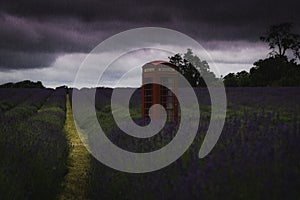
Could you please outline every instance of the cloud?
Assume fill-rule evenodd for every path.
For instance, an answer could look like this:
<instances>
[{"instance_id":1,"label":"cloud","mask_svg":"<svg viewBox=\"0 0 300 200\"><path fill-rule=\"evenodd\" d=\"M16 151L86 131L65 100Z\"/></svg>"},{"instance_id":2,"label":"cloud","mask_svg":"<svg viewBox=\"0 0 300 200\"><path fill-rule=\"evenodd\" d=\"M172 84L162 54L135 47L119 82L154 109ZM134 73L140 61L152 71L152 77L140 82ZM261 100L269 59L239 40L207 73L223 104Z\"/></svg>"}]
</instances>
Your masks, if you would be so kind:
<instances>
[{"instance_id":1,"label":"cloud","mask_svg":"<svg viewBox=\"0 0 300 200\"><path fill-rule=\"evenodd\" d=\"M80 87L91 87L95 86L95 82L90 78L93 77L100 78L100 71L105 68L109 67L105 72L101 78L98 86L117 87L123 86L132 87L139 87L141 84L141 66L150 61L157 60L167 60L170 53L159 50L167 48L174 49L175 52L183 49L177 46L170 47L158 46L158 49L143 49L125 54L117 50L116 51L102 52L100 57L106 60L99 59L100 54L71 53L59 56L57 58L48 68L24 69L0 71L0 84L11 81L15 82L27 79L30 79L35 81L42 80L44 85L48 87L55 87L66 84L67 85L72 86L78 72L82 64L87 57L89 61L87 66L82 66L81 75L83 81L75 84ZM209 64L212 71L219 76L228 74L230 72L237 72L243 70L249 71L254 61L256 61L261 52L257 51L257 49L263 52L264 48L258 44L252 45L242 42L242 44L247 46L247 48L241 48L241 42L223 42L221 46L209 49L201 55L208 54L210 60ZM111 63L109 66L104 66L106 62ZM204 61L206 58L201 57Z\"/></svg>"},{"instance_id":2,"label":"cloud","mask_svg":"<svg viewBox=\"0 0 300 200\"><path fill-rule=\"evenodd\" d=\"M27 79L35 81L42 80L44 85L48 87L55 87L60 86L65 84L68 85L72 85L78 69L81 63L84 59L86 55L82 53L78 53L74 54L69 54L60 56L52 63L51 67L45 68L23 69L0 71L0 84L8 82L17 82L23 80L27 80Z\"/></svg>"},{"instance_id":3,"label":"cloud","mask_svg":"<svg viewBox=\"0 0 300 200\"><path fill-rule=\"evenodd\" d=\"M10 51L0 50L0 69L4 70L34 68L41 68L51 66L51 65L55 60L57 56L57 54L53 53L36 53L24 52Z\"/></svg>"},{"instance_id":4,"label":"cloud","mask_svg":"<svg viewBox=\"0 0 300 200\"><path fill-rule=\"evenodd\" d=\"M229 42L227 41L221 41L216 44L216 47L215 45L207 44L208 47L207 50L212 58L214 62L220 63L235 64L252 64L263 56L263 57L267 56L267 55L269 51L267 46L263 43L259 42L255 43L254 42L234 41ZM212 42L215 43L217 42Z\"/></svg>"},{"instance_id":5,"label":"cloud","mask_svg":"<svg viewBox=\"0 0 300 200\"><path fill-rule=\"evenodd\" d=\"M239 64L248 64L266 55L262 49L263 45L257 43L258 37L265 32L269 25L284 22L293 22L296 29L300 30L299 26L300 14L297 0L275 1L242 1L238 0L226 1L194 1L170 0L164 1L156 0L148 1L144 0L114 1L83 0L63 1L59 0L45 1L32 0L22 1L1 0L0 5L0 71L28 69L39 69L56 66L57 61L66 55L85 54L89 52L98 44L110 36L129 29L148 26L164 27L179 31L190 36L199 42L210 52L216 63Z\"/></svg>"}]
</instances>

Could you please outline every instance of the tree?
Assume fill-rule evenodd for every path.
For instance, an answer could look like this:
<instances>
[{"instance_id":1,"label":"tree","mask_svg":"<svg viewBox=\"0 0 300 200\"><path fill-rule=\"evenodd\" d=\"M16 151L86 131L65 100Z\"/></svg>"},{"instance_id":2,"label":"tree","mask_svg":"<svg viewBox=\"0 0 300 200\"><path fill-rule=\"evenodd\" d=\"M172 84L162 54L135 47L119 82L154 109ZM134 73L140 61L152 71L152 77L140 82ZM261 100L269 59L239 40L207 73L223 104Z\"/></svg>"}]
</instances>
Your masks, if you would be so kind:
<instances>
[{"instance_id":1,"label":"tree","mask_svg":"<svg viewBox=\"0 0 300 200\"><path fill-rule=\"evenodd\" d=\"M42 83L41 81L34 82L29 80L25 80L20 82L14 83L8 83L1 85L0 84L0 88L45 88Z\"/></svg>"},{"instance_id":2,"label":"tree","mask_svg":"<svg viewBox=\"0 0 300 200\"><path fill-rule=\"evenodd\" d=\"M247 71L243 70L245 71L238 72L236 75L237 81L238 86L243 87L249 86L250 84L250 75Z\"/></svg>"},{"instance_id":3,"label":"tree","mask_svg":"<svg viewBox=\"0 0 300 200\"><path fill-rule=\"evenodd\" d=\"M294 59L300 59L299 53L300 45L300 35L292 32L293 27L291 23L281 23L283 24L276 25L272 25L266 33L265 35L260 37L261 40L268 43L269 45L269 49L271 49L270 55L273 56L275 55L280 56L286 56L286 54L287 50L291 50L294 56Z\"/></svg>"},{"instance_id":4,"label":"tree","mask_svg":"<svg viewBox=\"0 0 300 200\"><path fill-rule=\"evenodd\" d=\"M183 55L179 53L178 53L173 56L169 57L169 62L178 66L179 70L179 71L191 85L193 87L202 87L206 86L203 76L205 76L205 80L208 81L216 81L218 80L213 72L211 72L208 63L205 61L201 61L201 59L196 55L194 55L191 49L187 49L187 52Z\"/></svg>"},{"instance_id":5,"label":"tree","mask_svg":"<svg viewBox=\"0 0 300 200\"><path fill-rule=\"evenodd\" d=\"M235 73L230 73L228 74L223 78L224 84L226 87L237 87L238 85L237 81L237 77L236 77Z\"/></svg>"},{"instance_id":6,"label":"tree","mask_svg":"<svg viewBox=\"0 0 300 200\"><path fill-rule=\"evenodd\" d=\"M291 71L295 72L300 70L299 65L293 60L289 61L286 56L276 56L274 57L270 57L262 60L262 59L254 63L254 67L250 69L250 74L251 82L252 82L254 86L277 86L282 85L283 82L280 80L285 80L285 82L284 86L286 86L291 82L295 82L292 80L294 76L291 76Z\"/></svg>"},{"instance_id":7,"label":"tree","mask_svg":"<svg viewBox=\"0 0 300 200\"><path fill-rule=\"evenodd\" d=\"M227 87L243 87L250 86L250 75L247 71L243 70L245 71L237 72L236 74L234 73L230 73L226 75L223 79L224 85Z\"/></svg>"}]
</instances>

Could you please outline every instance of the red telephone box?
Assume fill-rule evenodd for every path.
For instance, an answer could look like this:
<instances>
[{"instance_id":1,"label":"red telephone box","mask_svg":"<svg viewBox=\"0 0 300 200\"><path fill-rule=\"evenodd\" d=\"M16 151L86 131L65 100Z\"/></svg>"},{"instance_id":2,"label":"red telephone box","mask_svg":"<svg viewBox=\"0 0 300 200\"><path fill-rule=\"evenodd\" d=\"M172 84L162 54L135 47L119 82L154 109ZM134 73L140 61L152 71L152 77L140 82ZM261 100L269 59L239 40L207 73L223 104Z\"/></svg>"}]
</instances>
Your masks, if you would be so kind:
<instances>
[{"instance_id":1,"label":"red telephone box","mask_svg":"<svg viewBox=\"0 0 300 200\"><path fill-rule=\"evenodd\" d=\"M143 72L142 73L142 116L145 117L149 117L149 108L154 104L160 104L166 109L167 117L167 122L174 121L178 121L178 102L176 96L178 88L178 68L177 66L165 61L154 61L144 65L142 68ZM158 118L162 116L164 112L162 112L159 110L154 110L153 115L154 118ZM165 85L173 89L174 93L169 89L161 85L156 84L152 84L154 81Z\"/></svg>"}]
</instances>

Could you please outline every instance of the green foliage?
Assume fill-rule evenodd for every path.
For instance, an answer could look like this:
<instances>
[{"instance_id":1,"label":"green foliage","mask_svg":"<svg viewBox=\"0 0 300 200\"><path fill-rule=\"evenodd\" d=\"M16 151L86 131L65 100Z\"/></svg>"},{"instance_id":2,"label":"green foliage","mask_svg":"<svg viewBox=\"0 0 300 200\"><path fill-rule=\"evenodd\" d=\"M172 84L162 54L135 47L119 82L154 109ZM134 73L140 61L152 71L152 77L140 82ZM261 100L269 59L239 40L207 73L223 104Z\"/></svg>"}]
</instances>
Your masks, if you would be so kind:
<instances>
[{"instance_id":1,"label":"green foliage","mask_svg":"<svg viewBox=\"0 0 300 200\"><path fill-rule=\"evenodd\" d=\"M251 83L250 75L249 73L245 71L242 71L235 74L236 73L230 73L223 78L225 86L232 87L242 87L249 86Z\"/></svg>"},{"instance_id":2,"label":"green foliage","mask_svg":"<svg viewBox=\"0 0 300 200\"><path fill-rule=\"evenodd\" d=\"M206 83L204 82L207 81L212 82L218 81L218 80L213 72L211 72L208 63L205 61L201 61L201 59L196 55L194 55L191 49L187 49L187 52L183 55L179 53L178 53L173 56L169 57L169 62L179 67L179 71L191 85L193 87L206 87ZM204 81L203 77L205 77L205 80L205 81Z\"/></svg>"},{"instance_id":3,"label":"green foliage","mask_svg":"<svg viewBox=\"0 0 300 200\"><path fill-rule=\"evenodd\" d=\"M20 82L14 83L8 83L1 85L0 84L0 88L45 88L42 83L41 81L34 82L29 80L25 80Z\"/></svg>"},{"instance_id":4,"label":"green foliage","mask_svg":"<svg viewBox=\"0 0 300 200\"><path fill-rule=\"evenodd\" d=\"M282 77L279 82L279 85L286 86L300 86L300 73L299 66L297 70L297 68L290 69L286 74L286 76Z\"/></svg>"},{"instance_id":5,"label":"green foliage","mask_svg":"<svg viewBox=\"0 0 300 200\"><path fill-rule=\"evenodd\" d=\"M289 83L295 82L294 78L296 78L297 77L290 76L291 72L298 73L299 75L300 70L300 66L292 60L290 61L289 62L286 56L274 56L276 57L271 57L266 59L260 60L254 63L255 67L250 70L251 78L253 87L254 86L276 86L281 85L284 83L285 86L297 86L295 85L290 85Z\"/></svg>"},{"instance_id":6,"label":"green foliage","mask_svg":"<svg viewBox=\"0 0 300 200\"><path fill-rule=\"evenodd\" d=\"M235 73L230 73L223 78L225 86L230 87L236 87L238 86L237 82L237 78Z\"/></svg>"}]
</instances>

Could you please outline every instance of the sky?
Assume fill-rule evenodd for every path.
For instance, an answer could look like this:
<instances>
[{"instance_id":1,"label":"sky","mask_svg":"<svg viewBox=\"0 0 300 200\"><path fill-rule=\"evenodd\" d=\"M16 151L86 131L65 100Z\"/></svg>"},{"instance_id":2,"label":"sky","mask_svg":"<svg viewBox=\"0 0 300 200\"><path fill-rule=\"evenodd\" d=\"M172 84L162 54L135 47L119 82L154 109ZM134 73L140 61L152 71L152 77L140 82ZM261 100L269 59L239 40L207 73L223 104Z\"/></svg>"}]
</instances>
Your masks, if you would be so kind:
<instances>
[{"instance_id":1,"label":"sky","mask_svg":"<svg viewBox=\"0 0 300 200\"><path fill-rule=\"evenodd\" d=\"M263 35L270 25L288 22L293 23L295 30L299 32L300 13L299 8L300 3L296 0L276 1L263 1L259 0L247 1L236 0L230 1L195 1L169 0L165 1L157 0L102 1L96 0L47 0L43 1L35 0L20 1L2 0L0 4L0 83L15 82L27 79L35 81L40 80L45 86L54 87L61 85L72 85L81 64L89 53L100 43L114 35L133 28L150 27L161 27L178 31L192 38L202 45L210 56L213 63L208 64L216 66L212 71L219 75L225 75L231 72L236 72L250 69L255 61L267 57L269 51L267 45L259 40L259 36ZM123 81L124 86L136 86L140 77L135 73L135 80ZM117 50L105 53L107 59L112 58L118 54ZM164 59L161 55L157 55L157 59ZM137 65L138 61L132 61L132 65ZM138 59L147 55L139 54ZM156 59L155 56L148 59ZM124 60L129 65L130 62Z\"/></svg>"}]
</instances>

